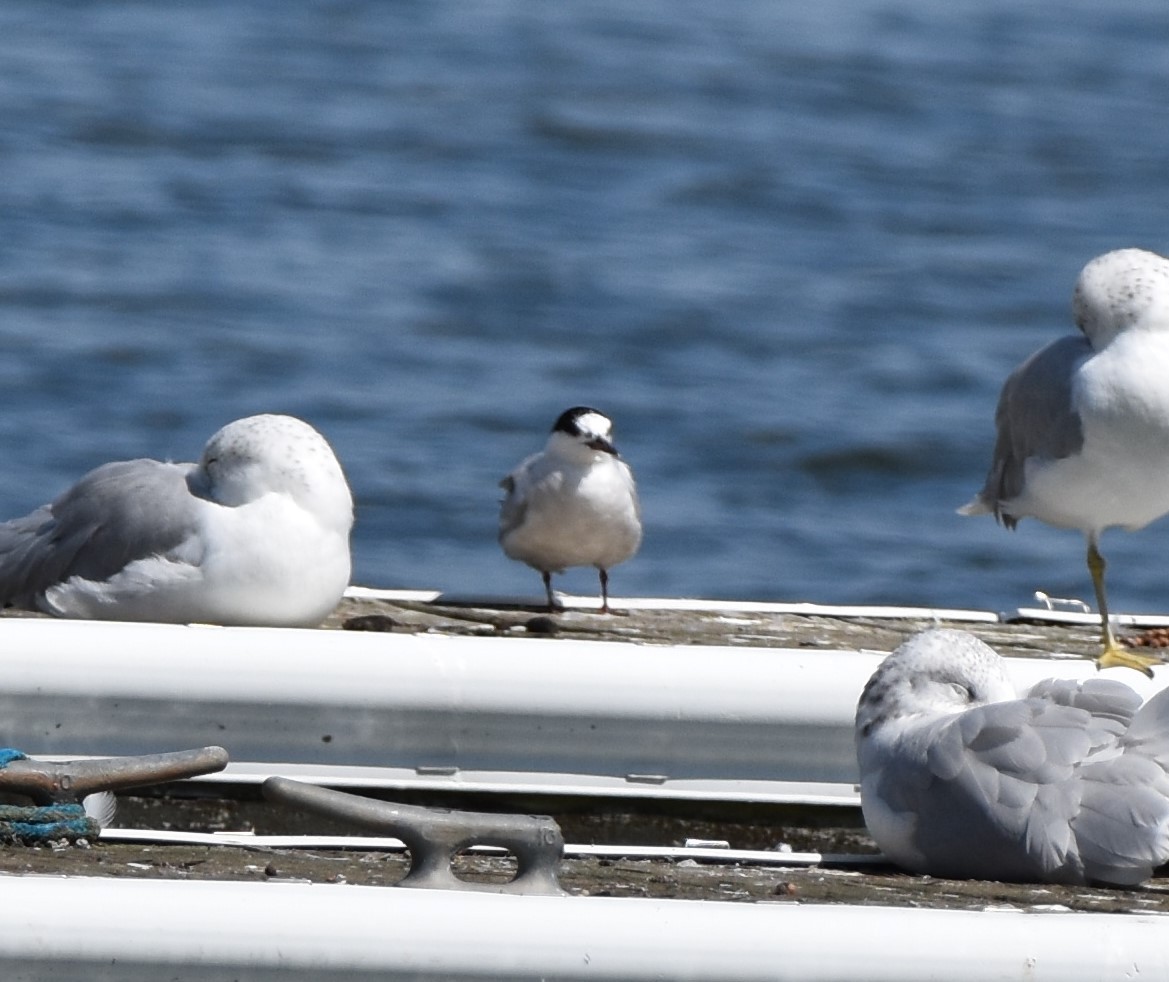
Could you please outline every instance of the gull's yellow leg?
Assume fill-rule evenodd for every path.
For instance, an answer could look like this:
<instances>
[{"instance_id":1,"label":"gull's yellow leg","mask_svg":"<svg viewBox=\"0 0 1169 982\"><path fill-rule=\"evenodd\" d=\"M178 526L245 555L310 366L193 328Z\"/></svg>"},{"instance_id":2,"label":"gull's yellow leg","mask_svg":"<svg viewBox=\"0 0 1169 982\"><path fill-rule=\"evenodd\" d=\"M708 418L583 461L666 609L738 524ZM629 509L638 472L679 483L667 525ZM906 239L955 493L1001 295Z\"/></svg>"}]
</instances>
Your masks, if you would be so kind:
<instances>
[{"instance_id":1,"label":"gull's yellow leg","mask_svg":"<svg viewBox=\"0 0 1169 982\"><path fill-rule=\"evenodd\" d=\"M1098 669L1113 667L1128 667L1142 672L1152 678L1152 666L1164 663L1159 659L1139 654L1118 644L1113 632L1108 610L1105 586L1105 577L1106 563L1097 546L1094 534L1088 537L1087 564L1092 578L1098 606L1102 622L1103 651L1096 663Z\"/></svg>"}]
</instances>

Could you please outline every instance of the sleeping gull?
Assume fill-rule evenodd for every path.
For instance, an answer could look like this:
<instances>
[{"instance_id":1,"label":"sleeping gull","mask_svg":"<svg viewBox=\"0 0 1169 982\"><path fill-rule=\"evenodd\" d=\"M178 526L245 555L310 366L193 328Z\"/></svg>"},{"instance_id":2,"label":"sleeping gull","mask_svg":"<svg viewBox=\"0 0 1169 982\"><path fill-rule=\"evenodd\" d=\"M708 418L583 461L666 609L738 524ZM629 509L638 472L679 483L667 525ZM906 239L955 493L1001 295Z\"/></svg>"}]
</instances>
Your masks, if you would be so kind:
<instances>
[{"instance_id":1,"label":"sleeping gull","mask_svg":"<svg viewBox=\"0 0 1169 982\"><path fill-rule=\"evenodd\" d=\"M1169 692L1163 689L1143 706L1136 692L1114 679L1092 678L1085 682L1050 679L1036 685L1025 698L1018 698L996 653L972 635L957 630L930 629L907 640L880 665L859 698L855 729L864 818L874 840L889 859L910 871L939 876L1003 880L1137 885L1169 858Z\"/></svg>"},{"instance_id":2,"label":"sleeping gull","mask_svg":"<svg viewBox=\"0 0 1169 982\"><path fill-rule=\"evenodd\" d=\"M349 581L352 497L338 461L326 440L308 424L286 415L258 415L231 422L210 438L197 465L142 459L102 464L55 500L24 517L0 525L0 605L44 611L62 617L235 625L314 626L334 609Z\"/></svg>"},{"instance_id":3,"label":"sleeping gull","mask_svg":"<svg viewBox=\"0 0 1169 982\"><path fill-rule=\"evenodd\" d=\"M499 540L507 556L541 571L550 611L555 608L550 574L575 566L595 566L599 571L603 613L608 611L608 570L633 556L641 543L642 529L638 498L631 470L620 458L612 442L612 422L603 413L588 407L572 407L558 417L544 450L529 457L500 482L506 493L501 505Z\"/></svg>"},{"instance_id":4,"label":"sleeping gull","mask_svg":"<svg viewBox=\"0 0 1169 982\"><path fill-rule=\"evenodd\" d=\"M1053 526L1082 530L1087 539L1087 560L1101 617L1104 649L1098 666L1126 665L1145 671L1161 661L1120 648L1111 627L1105 589L1105 562L1097 546L1102 531L1114 525L1136 531L1169 511L1169 294L1169 260L1139 249L1124 249L1101 255L1083 267L1072 300L1075 320L1082 334L1061 337L1032 355L1006 379L996 411L997 441L985 487L960 512L969 515L991 513L1009 529L1023 517L1035 517Z\"/></svg>"}]
</instances>

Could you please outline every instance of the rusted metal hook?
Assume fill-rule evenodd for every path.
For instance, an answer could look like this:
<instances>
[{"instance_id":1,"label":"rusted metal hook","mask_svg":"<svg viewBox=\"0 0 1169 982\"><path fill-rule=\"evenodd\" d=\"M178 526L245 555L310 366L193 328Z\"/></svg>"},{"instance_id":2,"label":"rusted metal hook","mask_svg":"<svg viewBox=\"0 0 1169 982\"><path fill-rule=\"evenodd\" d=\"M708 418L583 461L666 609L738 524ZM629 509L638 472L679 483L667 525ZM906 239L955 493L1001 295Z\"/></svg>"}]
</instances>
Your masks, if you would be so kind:
<instances>
[{"instance_id":1,"label":"rusted metal hook","mask_svg":"<svg viewBox=\"0 0 1169 982\"><path fill-rule=\"evenodd\" d=\"M267 799L399 837L411 854L411 869L398 885L507 893L554 895L562 894L557 877L565 841L558 825L550 816L506 815L417 806L366 798L277 776L267 778L261 787ZM474 883L457 878L451 867L456 855L473 846L500 846L517 857L517 873L512 881L500 884Z\"/></svg>"}]
</instances>

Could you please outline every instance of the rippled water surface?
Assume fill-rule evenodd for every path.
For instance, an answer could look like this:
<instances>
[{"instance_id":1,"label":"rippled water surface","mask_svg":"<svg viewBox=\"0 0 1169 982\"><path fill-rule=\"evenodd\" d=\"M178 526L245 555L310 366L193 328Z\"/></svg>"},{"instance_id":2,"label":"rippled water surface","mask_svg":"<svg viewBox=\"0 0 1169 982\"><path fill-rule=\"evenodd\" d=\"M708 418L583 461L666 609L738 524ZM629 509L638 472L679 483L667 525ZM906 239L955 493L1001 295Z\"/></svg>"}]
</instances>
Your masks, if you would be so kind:
<instances>
[{"instance_id":1,"label":"rippled water surface","mask_svg":"<svg viewBox=\"0 0 1169 982\"><path fill-rule=\"evenodd\" d=\"M762 0L533 3L218 2L65 4L12 0L0 6L0 515L26 512L102 460L132 456L192 457L224 421L258 411L286 411L308 418L335 443L358 499L355 580L373 585L538 593L538 574L505 559L494 541L499 477L540 444L562 408L583 402L607 410L641 485L647 533L641 554L613 574L615 593L1005 607L1027 602L1033 590L1089 595L1080 536L1026 521L1015 534L953 512L980 486L991 450L996 392L1009 369L1039 344L1070 329L1069 295L1080 266L1097 253L1128 244L1169 252L1169 6L1162 1L833 0L811 5ZM1169 522L1104 538L1119 609L1169 609ZM593 575L578 570L562 580L570 590L593 590Z\"/></svg>"}]
</instances>

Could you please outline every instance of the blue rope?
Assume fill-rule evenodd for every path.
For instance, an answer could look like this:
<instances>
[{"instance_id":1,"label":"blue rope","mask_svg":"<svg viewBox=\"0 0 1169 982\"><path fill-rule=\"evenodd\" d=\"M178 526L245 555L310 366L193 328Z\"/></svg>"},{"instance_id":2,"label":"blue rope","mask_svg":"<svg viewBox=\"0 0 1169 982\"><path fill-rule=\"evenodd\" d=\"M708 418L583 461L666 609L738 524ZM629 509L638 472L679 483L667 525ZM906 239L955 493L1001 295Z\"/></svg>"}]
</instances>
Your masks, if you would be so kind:
<instances>
[{"instance_id":1,"label":"blue rope","mask_svg":"<svg viewBox=\"0 0 1169 982\"><path fill-rule=\"evenodd\" d=\"M0 805L0 843L38 843L63 839L74 841L81 838L95 838L100 830L98 823L85 814L83 806L79 803L67 803L45 806L30 806ZM15 760L27 759L22 751L11 748L0 748L0 770Z\"/></svg>"}]
</instances>

